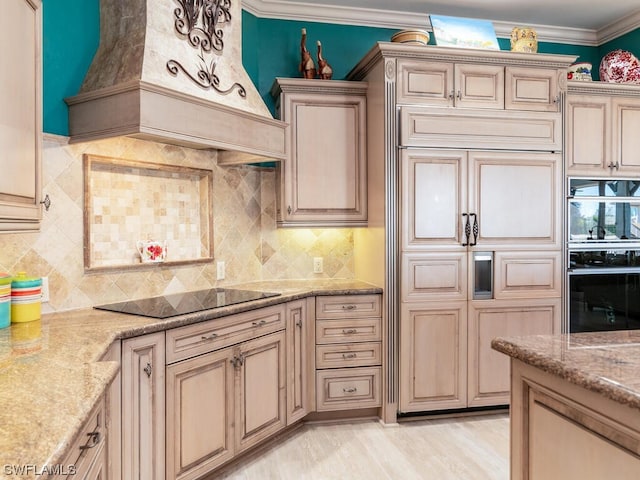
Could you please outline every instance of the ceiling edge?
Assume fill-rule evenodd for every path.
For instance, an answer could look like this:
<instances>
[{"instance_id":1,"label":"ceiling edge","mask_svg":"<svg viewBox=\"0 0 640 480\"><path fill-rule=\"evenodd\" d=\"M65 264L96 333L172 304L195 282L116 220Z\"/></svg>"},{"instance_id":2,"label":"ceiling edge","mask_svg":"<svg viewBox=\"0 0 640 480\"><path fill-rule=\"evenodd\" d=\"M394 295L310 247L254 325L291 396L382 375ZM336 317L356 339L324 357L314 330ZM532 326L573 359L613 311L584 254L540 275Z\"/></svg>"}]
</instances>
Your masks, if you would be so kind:
<instances>
[{"instance_id":1,"label":"ceiling edge","mask_svg":"<svg viewBox=\"0 0 640 480\"><path fill-rule=\"evenodd\" d=\"M356 25L395 29L419 28L424 29L430 29L430 25L426 14L420 14L404 12L392 12L384 10L325 5L306 3L294 3L283 0L242 0L242 7L250 13L260 18L274 18L286 20L297 20L335 24Z\"/></svg>"},{"instance_id":2,"label":"ceiling edge","mask_svg":"<svg viewBox=\"0 0 640 480\"><path fill-rule=\"evenodd\" d=\"M306 3L295 3L285 0L242 0L242 8L257 17L337 24L366 26L391 29L397 29L418 28L431 30L428 14L420 14L405 12L392 12L385 10L348 7ZM623 18L597 31L594 30L542 25L527 25L536 29L538 36L538 41L556 43L589 46L598 46L640 27L640 10L637 13ZM520 24L513 22L493 21L497 37L508 38L513 27Z\"/></svg>"},{"instance_id":3,"label":"ceiling edge","mask_svg":"<svg viewBox=\"0 0 640 480\"><path fill-rule=\"evenodd\" d=\"M631 15L629 15L604 27L598 31L598 46L615 39L640 27L640 10Z\"/></svg>"}]
</instances>

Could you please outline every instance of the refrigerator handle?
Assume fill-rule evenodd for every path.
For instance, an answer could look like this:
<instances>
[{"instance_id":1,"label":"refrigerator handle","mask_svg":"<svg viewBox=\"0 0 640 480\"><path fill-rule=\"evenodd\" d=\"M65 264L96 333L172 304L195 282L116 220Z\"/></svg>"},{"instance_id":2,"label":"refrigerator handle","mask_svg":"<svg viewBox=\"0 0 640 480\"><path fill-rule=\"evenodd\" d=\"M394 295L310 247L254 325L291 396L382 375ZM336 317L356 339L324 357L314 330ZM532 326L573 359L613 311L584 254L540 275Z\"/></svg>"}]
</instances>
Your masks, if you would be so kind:
<instances>
[{"instance_id":1,"label":"refrigerator handle","mask_svg":"<svg viewBox=\"0 0 640 480\"><path fill-rule=\"evenodd\" d=\"M472 229L473 235L473 241L469 243L469 246L473 246L477 245L477 240L479 232L479 228L477 215L475 213L471 213L468 217L473 217L473 225Z\"/></svg>"},{"instance_id":2,"label":"refrigerator handle","mask_svg":"<svg viewBox=\"0 0 640 480\"><path fill-rule=\"evenodd\" d=\"M462 215L465 220L464 232L465 238L464 243L463 241L462 246L470 246L469 240L471 233L471 227L469 219L469 215L466 213L462 213Z\"/></svg>"}]
</instances>

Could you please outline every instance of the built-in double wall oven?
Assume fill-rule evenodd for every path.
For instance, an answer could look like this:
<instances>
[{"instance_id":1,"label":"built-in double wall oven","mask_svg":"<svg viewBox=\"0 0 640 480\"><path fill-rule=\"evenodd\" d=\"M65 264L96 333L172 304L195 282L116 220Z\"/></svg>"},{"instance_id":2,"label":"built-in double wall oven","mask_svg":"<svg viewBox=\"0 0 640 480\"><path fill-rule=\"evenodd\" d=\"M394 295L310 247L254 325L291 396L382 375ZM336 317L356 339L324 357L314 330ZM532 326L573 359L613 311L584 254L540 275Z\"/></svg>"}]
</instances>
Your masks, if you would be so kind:
<instances>
[{"instance_id":1,"label":"built-in double wall oven","mask_svg":"<svg viewBox=\"0 0 640 480\"><path fill-rule=\"evenodd\" d=\"M567 215L567 274L565 283L567 303L565 330L571 333L634 329L640 328L640 179L608 179L568 178Z\"/></svg>"}]
</instances>

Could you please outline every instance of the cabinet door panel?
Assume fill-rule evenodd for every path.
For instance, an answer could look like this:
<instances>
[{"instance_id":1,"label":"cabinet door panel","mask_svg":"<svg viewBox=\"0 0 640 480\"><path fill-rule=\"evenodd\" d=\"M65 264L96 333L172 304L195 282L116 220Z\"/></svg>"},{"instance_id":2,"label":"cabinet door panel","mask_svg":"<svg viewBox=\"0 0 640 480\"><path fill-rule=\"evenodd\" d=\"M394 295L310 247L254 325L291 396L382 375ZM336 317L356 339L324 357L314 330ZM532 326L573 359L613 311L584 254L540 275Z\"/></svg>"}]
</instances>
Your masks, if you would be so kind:
<instances>
[{"instance_id":1,"label":"cabinet door panel","mask_svg":"<svg viewBox=\"0 0 640 480\"><path fill-rule=\"evenodd\" d=\"M560 113L555 114L546 112L500 111L489 109L431 109L415 106L401 106L400 111L401 120L400 137L400 144L407 147L492 149L503 150L558 151L562 149L562 119Z\"/></svg>"},{"instance_id":2,"label":"cabinet door panel","mask_svg":"<svg viewBox=\"0 0 640 480\"><path fill-rule=\"evenodd\" d=\"M228 348L167 366L167 411L166 418L167 466L168 478L185 479L195 479L231 458L234 453L233 437L231 427L233 423L234 371L230 363L231 349Z\"/></svg>"},{"instance_id":3,"label":"cabinet door panel","mask_svg":"<svg viewBox=\"0 0 640 480\"><path fill-rule=\"evenodd\" d=\"M506 79L505 86L506 90L505 99L505 105L506 109L528 110L555 112L559 112L559 99L558 76L565 74L557 70L534 68L512 67L506 67Z\"/></svg>"},{"instance_id":4,"label":"cabinet door panel","mask_svg":"<svg viewBox=\"0 0 640 480\"><path fill-rule=\"evenodd\" d=\"M165 450L164 446L165 430L165 332L160 332L122 341L122 390L123 400L122 409L123 433L122 446L122 458L123 478L134 480L144 480L152 478L165 478Z\"/></svg>"},{"instance_id":5,"label":"cabinet door panel","mask_svg":"<svg viewBox=\"0 0 640 480\"><path fill-rule=\"evenodd\" d=\"M627 174L632 172L636 173L640 173L640 136L640 100L636 99L618 98L612 98L612 120L614 136L613 140L614 150L614 163L618 162L619 166L615 173L621 172Z\"/></svg>"},{"instance_id":6,"label":"cabinet door panel","mask_svg":"<svg viewBox=\"0 0 640 480\"><path fill-rule=\"evenodd\" d=\"M466 153L454 151L406 151L402 151L402 223L403 247L406 249L450 246L462 248L462 217L466 203Z\"/></svg>"},{"instance_id":7,"label":"cabinet door panel","mask_svg":"<svg viewBox=\"0 0 640 480\"><path fill-rule=\"evenodd\" d=\"M455 96L455 103L456 107L504 109L504 67L500 66L459 64L455 66L456 91Z\"/></svg>"},{"instance_id":8,"label":"cabinet door panel","mask_svg":"<svg viewBox=\"0 0 640 480\"><path fill-rule=\"evenodd\" d=\"M399 408L401 412L424 411L451 408L466 408L466 366L467 352L466 301L457 303L433 305L421 304L403 304L400 325L400 397Z\"/></svg>"},{"instance_id":9,"label":"cabinet door panel","mask_svg":"<svg viewBox=\"0 0 640 480\"><path fill-rule=\"evenodd\" d=\"M494 258L496 267L495 272L494 299L521 298L561 297L561 252L496 252Z\"/></svg>"},{"instance_id":10,"label":"cabinet door panel","mask_svg":"<svg viewBox=\"0 0 640 480\"><path fill-rule=\"evenodd\" d=\"M246 449L286 426L285 381L285 331L265 336L242 344L239 353L243 365L239 368L239 388L236 430L236 443L239 451Z\"/></svg>"},{"instance_id":11,"label":"cabinet door panel","mask_svg":"<svg viewBox=\"0 0 640 480\"><path fill-rule=\"evenodd\" d=\"M510 400L510 378L509 357L490 348L492 339L498 337L560 333L560 298L542 301L528 300L524 306L521 302L475 301L471 303L469 326L468 388L469 396L469 406L478 406L508 404Z\"/></svg>"},{"instance_id":12,"label":"cabinet door panel","mask_svg":"<svg viewBox=\"0 0 640 480\"><path fill-rule=\"evenodd\" d=\"M310 387L316 383L311 378L313 352L312 351L313 340L309 338L311 333L312 327L307 311L307 301L303 300L287 303L287 334L287 371L288 379L286 400L287 404L287 426L302 418L310 411Z\"/></svg>"},{"instance_id":13,"label":"cabinet door panel","mask_svg":"<svg viewBox=\"0 0 640 480\"><path fill-rule=\"evenodd\" d=\"M441 252L437 253L420 253L402 254L402 301L424 301L428 300L443 301L458 301L467 299L467 254L463 252L457 253Z\"/></svg>"},{"instance_id":14,"label":"cabinet door panel","mask_svg":"<svg viewBox=\"0 0 640 480\"><path fill-rule=\"evenodd\" d=\"M302 210L343 209L352 210L356 208L358 199L353 180L357 174L357 143L349 140L356 138L358 126L357 106L298 105L296 109L297 119L297 135L295 141L298 157L294 174L298 182L298 187L294 194L296 208ZM331 131L331 134L322 133L326 128ZM341 135L334 134L341 131Z\"/></svg>"},{"instance_id":15,"label":"cabinet door panel","mask_svg":"<svg viewBox=\"0 0 640 480\"><path fill-rule=\"evenodd\" d=\"M277 203L278 226L367 226L366 123L366 83L357 82L278 78L271 93L279 93L281 119L289 124L287 131L287 158L285 162L278 162L277 179L280 188Z\"/></svg>"},{"instance_id":16,"label":"cabinet door panel","mask_svg":"<svg viewBox=\"0 0 640 480\"><path fill-rule=\"evenodd\" d=\"M611 161L610 140L611 131L610 124L610 106L608 97L568 95L566 105L566 124L565 128L567 168L569 173L603 174L605 165Z\"/></svg>"},{"instance_id":17,"label":"cabinet door panel","mask_svg":"<svg viewBox=\"0 0 640 480\"><path fill-rule=\"evenodd\" d=\"M479 229L478 248L486 248L495 245L516 245L520 248L530 244L534 249L543 246L559 248L560 244L560 169L560 154L493 152L473 152L469 154L473 173L471 177L469 211L477 214Z\"/></svg>"},{"instance_id":18,"label":"cabinet door panel","mask_svg":"<svg viewBox=\"0 0 640 480\"><path fill-rule=\"evenodd\" d=\"M400 59L398 63L398 82L397 99L398 103L425 104L443 106L453 106L454 79L454 68L452 63L415 61Z\"/></svg>"},{"instance_id":19,"label":"cabinet door panel","mask_svg":"<svg viewBox=\"0 0 640 480\"><path fill-rule=\"evenodd\" d=\"M0 51L3 67L0 71L0 145L3 151L0 160L0 230L37 230L41 214L40 199L41 177L40 166L42 125L41 84L42 73L41 64L41 23L42 9L40 0L5 0L0 18L0 30L1 34Z\"/></svg>"}]
</instances>

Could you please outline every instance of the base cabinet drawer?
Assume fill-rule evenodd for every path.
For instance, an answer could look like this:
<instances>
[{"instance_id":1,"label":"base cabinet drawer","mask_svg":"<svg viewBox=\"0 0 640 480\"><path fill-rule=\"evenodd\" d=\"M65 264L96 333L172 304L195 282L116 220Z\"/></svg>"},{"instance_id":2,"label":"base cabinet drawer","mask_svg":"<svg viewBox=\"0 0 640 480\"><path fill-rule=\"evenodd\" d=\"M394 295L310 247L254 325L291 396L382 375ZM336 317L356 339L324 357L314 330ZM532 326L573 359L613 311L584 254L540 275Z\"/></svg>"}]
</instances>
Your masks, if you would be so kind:
<instances>
[{"instance_id":1,"label":"base cabinet drawer","mask_svg":"<svg viewBox=\"0 0 640 480\"><path fill-rule=\"evenodd\" d=\"M381 322L380 318L348 318L350 319L320 320L316 320L316 344L326 344L352 342L381 341Z\"/></svg>"},{"instance_id":2,"label":"base cabinet drawer","mask_svg":"<svg viewBox=\"0 0 640 480\"><path fill-rule=\"evenodd\" d=\"M362 408L377 407L381 405L381 367L366 367L362 368L337 369L316 371L317 411L343 410L353 408Z\"/></svg>"},{"instance_id":3,"label":"base cabinet drawer","mask_svg":"<svg viewBox=\"0 0 640 480\"><path fill-rule=\"evenodd\" d=\"M285 320L285 308L282 304L241 313L204 322L168 330L166 334L166 360L169 364L216 350L260 336L276 332L284 329L286 325Z\"/></svg>"},{"instance_id":4,"label":"base cabinet drawer","mask_svg":"<svg viewBox=\"0 0 640 480\"><path fill-rule=\"evenodd\" d=\"M106 473L106 452L105 445L106 439L105 402L103 397L94 408L61 465L63 470L50 478L57 479L80 479L101 478L96 476L96 472Z\"/></svg>"},{"instance_id":5,"label":"base cabinet drawer","mask_svg":"<svg viewBox=\"0 0 640 480\"><path fill-rule=\"evenodd\" d=\"M316 345L316 368L320 369L329 368L356 367L379 365L381 364L381 342L364 342L362 343L355 343L328 345Z\"/></svg>"},{"instance_id":6,"label":"base cabinet drawer","mask_svg":"<svg viewBox=\"0 0 640 480\"><path fill-rule=\"evenodd\" d=\"M379 295L337 295L335 296L320 296L316 297L316 318L321 319L336 319L360 317L381 317L381 299Z\"/></svg>"}]
</instances>

